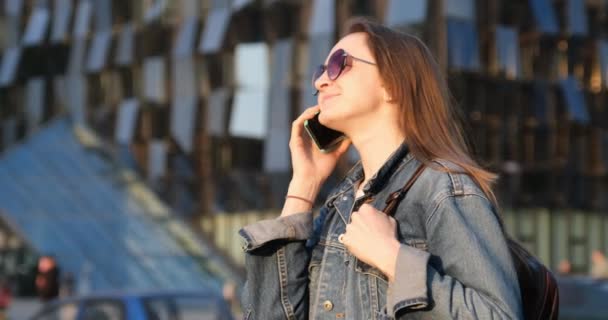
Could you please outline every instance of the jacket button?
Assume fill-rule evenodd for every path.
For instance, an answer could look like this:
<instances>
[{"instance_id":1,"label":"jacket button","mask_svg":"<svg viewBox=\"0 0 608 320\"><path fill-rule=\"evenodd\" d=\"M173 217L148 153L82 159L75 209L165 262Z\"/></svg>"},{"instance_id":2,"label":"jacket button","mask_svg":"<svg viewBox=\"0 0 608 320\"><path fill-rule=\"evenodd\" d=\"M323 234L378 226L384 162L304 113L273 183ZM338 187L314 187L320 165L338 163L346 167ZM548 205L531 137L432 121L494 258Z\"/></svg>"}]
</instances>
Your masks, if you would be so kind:
<instances>
[{"instance_id":1,"label":"jacket button","mask_svg":"<svg viewBox=\"0 0 608 320\"><path fill-rule=\"evenodd\" d=\"M331 301L327 300L323 303L323 306L326 312L327 311L331 311L333 308L333 303Z\"/></svg>"}]
</instances>

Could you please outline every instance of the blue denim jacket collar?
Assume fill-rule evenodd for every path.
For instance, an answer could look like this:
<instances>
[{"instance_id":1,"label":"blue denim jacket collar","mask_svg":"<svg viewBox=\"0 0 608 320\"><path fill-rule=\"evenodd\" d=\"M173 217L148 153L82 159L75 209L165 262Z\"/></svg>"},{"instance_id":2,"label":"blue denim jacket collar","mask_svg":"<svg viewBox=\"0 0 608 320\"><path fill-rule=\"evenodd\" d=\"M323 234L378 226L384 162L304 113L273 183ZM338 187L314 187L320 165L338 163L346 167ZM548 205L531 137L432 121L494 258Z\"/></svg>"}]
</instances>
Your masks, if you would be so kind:
<instances>
[{"instance_id":1,"label":"blue denim jacket collar","mask_svg":"<svg viewBox=\"0 0 608 320\"><path fill-rule=\"evenodd\" d=\"M363 168L360 162L356 164L347 175L343 183L337 188L339 191L330 197L326 203L330 207L334 206L345 224L348 224L353 208L357 208L369 198L381 191L398 169L413 156L409 153L408 145L404 142L393 152L382 166L370 179L363 188L364 196L355 200L355 186L364 176Z\"/></svg>"},{"instance_id":2,"label":"blue denim jacket collar","mask_svg":"<svg viewBox=\"0 0 608 320\"><path fill-rule=\"evenodd\" d=\"M363 188L363 192L366 194L376 194L381 191L397 169L408 155L409 151L408 145L404 142L395 150L379 170L370 179ZM355 173L359 176L357 181L363 178L363 170L361 166L359 166L359 170Z\"/></svg>"},{"instance_id":3,"label":"blue denim jacket collar","mask_svg":"<svg viewBox=\"0 0 608 320\"><path fill-rule=\"evenodd\" d=\"M363 189L364 193L369 193L374 194L379 192L403 161L412 156L409 153L409 147L404 141L391 155L383 165L366 184ZM330 200L352 188L357 183L364 178L364 172L360 160L354 166L347 174L343 182L336 188L339 191L330 196L328 200Z\"/></svg>"}]
</instances>

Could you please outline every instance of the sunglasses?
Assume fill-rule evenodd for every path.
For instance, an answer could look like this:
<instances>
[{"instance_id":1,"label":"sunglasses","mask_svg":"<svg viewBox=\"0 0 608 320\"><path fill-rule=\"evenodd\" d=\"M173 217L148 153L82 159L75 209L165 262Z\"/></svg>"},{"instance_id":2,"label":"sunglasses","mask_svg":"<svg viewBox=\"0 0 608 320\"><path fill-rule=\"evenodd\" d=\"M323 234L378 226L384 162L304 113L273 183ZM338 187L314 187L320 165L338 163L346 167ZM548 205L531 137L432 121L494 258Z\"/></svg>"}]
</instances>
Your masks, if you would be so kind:
<instances>
[{"instance_id":1,"label":"sunglasses","mask_svg":"<svg viewBox=\"0 0 608 320\"><path fill-rule=\"evenodd\" d=\"M312 83L313 89L315 86L314 84L317 79L321 77L326 70L327 72L328 78L333 81L337 79L342 73L346 66L352 66L352 60L359 61L371 65L376 65L376 63L355 57L349 54L342 49L338 49L331 55L328 61L328 65L319 65L313 73ZM318 94L317 90L314 95Z\"/></svg>"}]
</instances>

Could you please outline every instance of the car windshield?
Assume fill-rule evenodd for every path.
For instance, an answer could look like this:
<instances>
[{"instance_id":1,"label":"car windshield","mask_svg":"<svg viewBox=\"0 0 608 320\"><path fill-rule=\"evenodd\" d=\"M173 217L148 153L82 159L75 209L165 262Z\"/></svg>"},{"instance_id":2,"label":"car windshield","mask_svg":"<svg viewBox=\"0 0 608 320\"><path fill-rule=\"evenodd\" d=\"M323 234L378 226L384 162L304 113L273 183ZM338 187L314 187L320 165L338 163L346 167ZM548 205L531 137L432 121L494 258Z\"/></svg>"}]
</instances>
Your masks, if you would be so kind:
<instances>
[{"instance_id":1,"label":"car windshield","mask_svg":"<svg viewBox=\"0 0 608 320\"><path fill-rule=\"evenodd\" d=\"M206 297L196 296L179 296L175 297L158 297L146 299L145 304L146 310L149 318L153 320L219 320L230 319L227 310L223 310L217 300Z\"/></svg>"},{"instance_id":2,"label":"car windshield","mask_svg":"<svg viewBox=\"0 0 608 320\"><path fill-rule=\"evenodd\" d=\"M75 303L65 303L50 307L42 310L38 315L33 318L33 320L75 320L77 315L78 307Z\"/></svg>"}]
</instances>

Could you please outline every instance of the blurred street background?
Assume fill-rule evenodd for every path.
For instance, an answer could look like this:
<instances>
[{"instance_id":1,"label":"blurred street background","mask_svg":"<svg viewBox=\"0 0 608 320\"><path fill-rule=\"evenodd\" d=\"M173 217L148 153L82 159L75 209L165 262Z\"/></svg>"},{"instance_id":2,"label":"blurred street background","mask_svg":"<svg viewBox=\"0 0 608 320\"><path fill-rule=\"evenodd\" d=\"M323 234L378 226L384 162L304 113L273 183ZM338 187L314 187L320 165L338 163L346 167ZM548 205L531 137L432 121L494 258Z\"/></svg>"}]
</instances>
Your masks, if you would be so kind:
<instances>
[{"instance_id":1,"label":"blurred street background","mask_svg":"<svg viewBox=\"0 0 608 320\"><path fill-rule=\"evenodd\" d=\"M0 0L0 306L8 319L26 319L46 304L39 319L102 319L221 319L224 308L239 318L239 292L244 280L244 257L237 231L245 224L279 215L290 177L289 138L291 122L304 109L317 103L310 83L314 66L322 64L351 16L372 16L389 26L418 36L431 48L448 79L454 100L467 123L467 132L479 161L501 176L497 189L503 218L510 233L554 271L560 281L561 319L608 319L608 17L608 0L49 0ZM340 180L358 157L353 149L341 162L318 201ZM130 310L140 301L147 318L135 318ZM74 301L102 294L84 304ZM47 304L57 298L65 303ZM190 294L201 298L194 304ZM169 317L176 309L181 316Z\"/></svg>"}]
</instances>

